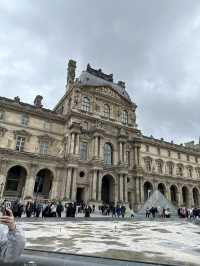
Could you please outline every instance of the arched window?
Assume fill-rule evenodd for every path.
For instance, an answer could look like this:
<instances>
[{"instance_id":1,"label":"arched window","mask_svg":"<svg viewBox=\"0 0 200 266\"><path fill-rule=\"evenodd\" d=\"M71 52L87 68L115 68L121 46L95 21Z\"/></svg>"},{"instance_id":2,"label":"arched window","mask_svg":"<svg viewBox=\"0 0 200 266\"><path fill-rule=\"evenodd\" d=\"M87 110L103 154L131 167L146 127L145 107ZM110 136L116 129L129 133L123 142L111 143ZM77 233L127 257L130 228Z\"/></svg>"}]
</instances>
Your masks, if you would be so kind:
<instances>
[{"instance_id":1,"label":"arched window","mask_svg":"<svg viewBox=\"0 0 200 266\"><path fill-rule=\"evenodd\" d=\"M108 104L105 104L104 107L104 115L106 118L110 118L110 108Z\"/></svg>"},{"instance_id":2,"label":"arched window","mask_svg":"<svg viewBox=\"0 0 200 266\"><path fill-rule=\"evenodd\" d=\"M104 148L104 163L107 165L112 165L113 163L113 152L112 145L108 143L105 143Z\"/></svg>"},{"instance_id":3,"label":"arched window","mask_svg":"<svg viewBox=\"0 0 200 266\"><path fill-rule=\"evenodd\" d=\"M122 122L123 124L128 125L128 112L125 110L123 110L122 115Z\"/></svg>"},{"instance_id":4,"label":"arched window","mask_svg":"<svg viewBox=\"0 0 200 266\"><path fill-rule=\"evenodd\" d=\"M87 111L85 112L90 112L90 99L87 97L83 97L82 102L82 110Z\"/></svg>"}]
</instances>

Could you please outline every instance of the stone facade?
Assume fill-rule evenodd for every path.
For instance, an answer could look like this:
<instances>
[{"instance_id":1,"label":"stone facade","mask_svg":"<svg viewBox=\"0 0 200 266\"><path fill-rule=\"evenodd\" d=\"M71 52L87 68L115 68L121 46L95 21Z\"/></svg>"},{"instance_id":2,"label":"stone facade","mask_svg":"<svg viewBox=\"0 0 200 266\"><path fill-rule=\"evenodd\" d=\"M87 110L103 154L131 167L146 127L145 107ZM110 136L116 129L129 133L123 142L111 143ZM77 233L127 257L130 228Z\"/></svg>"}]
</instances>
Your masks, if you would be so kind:
<instances>
[{"instance_id":1,"label":"stone facade","mask_svg":"<svg viewBox=\"0 0 200 266\"><path fill-rule=\"evenodd\" d=\"M58 199L66 201L83 201L97 205L110 202L128 204L134 209L138 209L155 189L159 189L168 199L178 206L185 205L189 207L194 206L199 206L200 200L199 196L200 186L200 146L190 142L186 145L180 145L144 136L137 127L135 113L137 106L130 98L125 88L125 83L121 81L114 83L112 74L108 75L104 74L101 69L97 70L88 65L86 71L83 71L79 78L75 79L76 61L70 60L68 65L66 90L65 94L52 111L42 107L42 96L38 95L35 99L33 105L22 103L18 96L13 100L6 98L0 97L0 198L17 198L26 199L30 198L49 199Z\"/></svg>"}]
</instances>

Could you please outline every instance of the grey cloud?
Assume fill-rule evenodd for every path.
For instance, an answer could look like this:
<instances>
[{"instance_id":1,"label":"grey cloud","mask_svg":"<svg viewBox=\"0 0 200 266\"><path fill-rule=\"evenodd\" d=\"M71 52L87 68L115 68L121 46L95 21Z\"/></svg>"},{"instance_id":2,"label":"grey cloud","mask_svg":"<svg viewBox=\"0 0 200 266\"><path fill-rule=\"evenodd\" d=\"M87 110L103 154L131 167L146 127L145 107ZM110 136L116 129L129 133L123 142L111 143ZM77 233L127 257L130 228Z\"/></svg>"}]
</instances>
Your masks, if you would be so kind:
<instances>
[{"instance_id":1,"label":"grey cloud","mask_svg":"<svg viewBox=\"0 0 200 266\"><path fill-rule=\"evenodd\" d=\"M32 102L35 94L40 93L44 95L46 107L52 108L63 94L65 89L67 61L70 57L78 61L77 75L90 62L92 66L103 69L107 73L114 73L115 80L125 80L128 91L138 106L137 114L139 126L144 134L173 139L179 142L198 138L200 130L198 114L199 110L199 70L200 42L198 37L200 32L200 21L199 17L200 5L199 0L171 0L165 1L155 0L147 1L143 0L109 1L86 0L82 1L47 0L41 1L11 1L2 0L0 4L0 13L1 17L0 30L0 95L11 97L18 95L25 101Z\"/></svg>"}]
</instances>

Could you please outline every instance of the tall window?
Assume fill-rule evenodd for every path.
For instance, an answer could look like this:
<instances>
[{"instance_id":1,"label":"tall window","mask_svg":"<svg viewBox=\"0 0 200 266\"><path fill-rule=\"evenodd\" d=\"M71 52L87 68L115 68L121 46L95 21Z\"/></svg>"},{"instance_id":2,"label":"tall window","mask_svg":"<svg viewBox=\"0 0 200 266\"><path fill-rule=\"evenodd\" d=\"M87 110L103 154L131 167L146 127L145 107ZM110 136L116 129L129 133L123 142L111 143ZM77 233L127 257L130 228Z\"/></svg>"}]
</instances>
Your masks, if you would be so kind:
<instances>
[{"instance_id":1,"label":"tall window","mask_svg":"<svg viewBox=\"0 0 200 266\"><path fill-rule=\"evenodd\" d=\"M48 152L49 147L49 143L47 142L41 142L40 145L40 153L43 154L47 154Z\"/></svg>"},{"instance_id":2,"label":"tall window","mask_svg":"<svg viewBox=\"0 0 200 266\"><path fill-rule=\"evenodd\" d=\"M128 168L129 166L130 168L130 151L127 151L126 157L127 157Z\"/></svg>"},{"instance_id":3,"label":"tall window","mask_svg":"<svg viewBox=\"0 0 200 266\"><path fill-rule=\"evenodd\" d=\"M168 174L172 176L173 174L173 164L174 163L170 162L167 164L168 170Z\"/></svg>"},{"instance_id":4,"label":"tall window","mask_svg":"<svg viewBox=\"0 0 200 266\"><path fill-rule=\"evenodd\" d=\"M149 172L151 171L151 161L150 160L146 160L145 163L146 170Z\"/></svg>"},{"instance_id":5,"label":"tall window","mask_svg":"<svg viewBox=\"0 0 200 266\"><path fill-rule=\"evenodd\" d=\"M87 111L85 112L90 112L90 99L87 97L83 97L82 102L82 110Z\"/></svg>"},{"instance_id":6,"label":"tall window","mask_svg":"<svg viewBox=\"0 0 200 266\"><path fill-rule=\"evenodd\" d=\"M192 177L192 168L189 167L188 169L188 173L189 177L193 178Z\"/></svg>"},{"instance_id":7,"label":"tall window","mask_svg":"<svg viewBox=\"0 0 200 266\"><path fill-rule=\"evenodd\" d=\"M29 116L26 114L22 114L21 119L21 125L26 126L28 125L29 121Z\"/></svg>"},{"instance_id":8,"label":"tall window","mask_svg":"<svg viewBox=\"0 0 200 266\"><path fill-rule=\"evenodd\" d=\"M106 118L110 118L110 108L108 104L105 104L104 107L104 115Z\"/></svg>"},{"instance_id":9,"label":"tall window","mask_svg":"<svg viewBox=\"0 0 200 266\"><path fill-rule=\"evenodd\" d=\"M19 151L23 151L24 149L25 141L25 137L18 136L16 142L16 150Z\"/></svg>"},{"instance_id":10,"label":"tall window","mask_svg":"<svg viewBox=\"0 0 200 266\"><path fill-rule=\"evenodd\" d=\"M123 124L128 125L128 112L125 110L123 110L122 115L122 122Z\"/></svg>"},{"instance_id":11,"label":"tall window","mask_svg":"<svg viewBox=\"0 0 200 266\"><path fill-rule=\"evenodd\" d=\"M113 154L112 145L108 143L105 143L104 148L104 163L107 165L112 165L113 163Z\"/></svg>"},{"instance_id":12,"label":"tall window","mask_svg":"<svg viewBox=\"0 0 200 266\"><path fill-rule=\"evenodd\" d=\"M183 168L180 164L177 168L177 175L179 176L183 176Z\"/></svg>"},{"instance_id":13,"label":"tall window","mask_svg":"<svg viewBox=\"0 0 200 266\"><path fill-rule=\"evenodd\" d=\"M181 154L179 153L177 153L178 159L181 159Z\"/></svg>"},{"instance_id":14,"label":"tall window","mask_svg":"<svg viewBox=\"0 0 200 266\"><path fill-rule=\"evenodd\" d=\"M80 159L83 160L87 160L87 142L80 142Z\"/></svg>"},{"instance_id":15,"label":"tall window","mask_svg":"<svg viewBox=\"0 0 200 266\"><path fill-rule=\"evenodd\" d=\"M157 169L158 173L162 173L162 161L158 160L160 161L157 161Z\"/></svg>"}]
</instances>

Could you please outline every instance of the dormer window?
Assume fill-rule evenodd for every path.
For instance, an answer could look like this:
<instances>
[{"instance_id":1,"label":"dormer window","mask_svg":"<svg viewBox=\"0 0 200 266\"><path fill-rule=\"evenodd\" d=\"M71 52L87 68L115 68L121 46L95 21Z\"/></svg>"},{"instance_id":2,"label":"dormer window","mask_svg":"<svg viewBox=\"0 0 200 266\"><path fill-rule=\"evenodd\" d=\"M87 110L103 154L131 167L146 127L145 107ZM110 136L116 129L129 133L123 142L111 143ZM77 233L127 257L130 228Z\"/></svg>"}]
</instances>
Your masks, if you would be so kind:
<instances>
[{"instance_id":1,"label":"dormer window","mask_svg":"<svg viewBox=\"0 0 200 266\"><path fill-rule=\"evenodd\" d=\"M87 97L83 97L82 102L82 109L83 111L90 112L90 99Z\"/></svg>"},{"instance_id":2,"label":"dormer window","mask_svg":"<svg viewBox=\"0 0 200 266\"><path fill-rule=\"evenodd\" d=\"M29 120L29 116L26 114L22 114L21 119L21 125L26 126L28 126Z\"/></svg>"}]
</instances>

